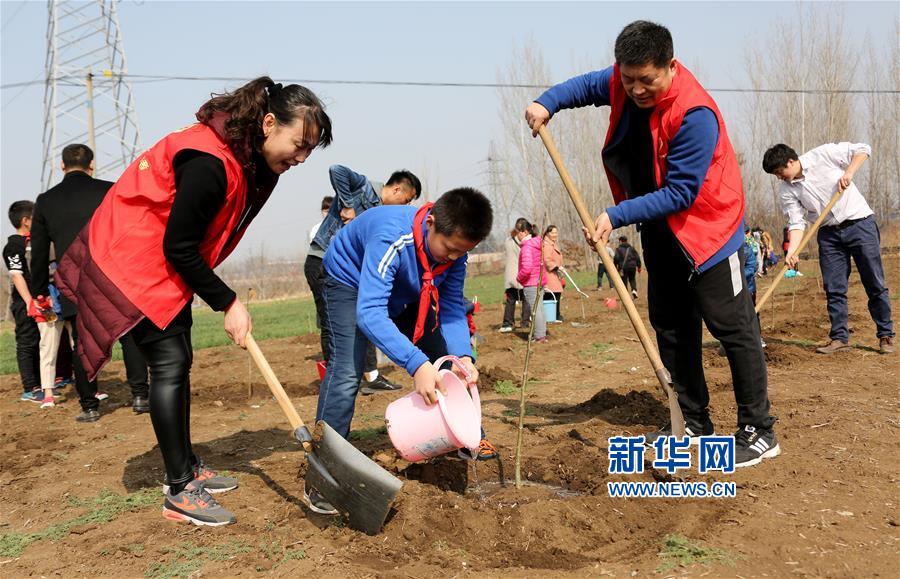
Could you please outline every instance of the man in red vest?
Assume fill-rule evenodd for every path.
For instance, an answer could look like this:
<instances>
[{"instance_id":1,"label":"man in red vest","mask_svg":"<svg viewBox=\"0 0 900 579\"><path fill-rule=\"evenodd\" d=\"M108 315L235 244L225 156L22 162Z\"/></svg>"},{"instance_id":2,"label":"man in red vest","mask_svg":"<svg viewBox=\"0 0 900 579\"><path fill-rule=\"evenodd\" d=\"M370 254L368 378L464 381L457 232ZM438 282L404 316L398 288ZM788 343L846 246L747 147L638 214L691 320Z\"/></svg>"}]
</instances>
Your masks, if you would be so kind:
<instances>
[{"instance_id":1,"label":"man in red vest","mask_svg":"<svg viewBox=\"0 0 900 579\"><path fill-rule=\"evenodd\" d=\"M702 364L702 321L724 346L731 367L738 412L735 454L735 466L750 466L780 454L767 393L767 375L758 322L742 273L744 200L738 163L717 105L688 70L675 59L671 35L665 26L638 20L625 27L615 41L615 64L605 70L590 72L550 88L526 109L526 119L535 134L558 110L590 105L611 107L610 122L601 155L615 203L597 218L595 241L607 241L613 228L639 223L648 278L649 309L662 360L674 379L689 436L696 437L715 433L709 413L709 396ZM669 425L648 436L648 442L672 433Z\"/></svg>"}]
</instances>

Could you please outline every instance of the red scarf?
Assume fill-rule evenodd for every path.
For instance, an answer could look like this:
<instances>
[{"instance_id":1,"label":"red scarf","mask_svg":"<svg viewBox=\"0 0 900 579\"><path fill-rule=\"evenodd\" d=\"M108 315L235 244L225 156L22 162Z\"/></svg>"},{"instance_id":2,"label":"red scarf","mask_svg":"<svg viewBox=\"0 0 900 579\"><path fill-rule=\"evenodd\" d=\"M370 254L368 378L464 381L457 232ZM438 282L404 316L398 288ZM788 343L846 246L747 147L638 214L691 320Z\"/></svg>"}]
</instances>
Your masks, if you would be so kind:
<instances>
[{"instance_id":1,"label":"red scarf","mask_svg":"<svg viewBox=\"0 0 900 579\"><path fill-rule=\"evenodd\" d=\"M449 268L455 262L451 261L439 264L432 271L425 249L424 237L422 226L426 216L433 203L425 203L415 214L413 225L413 233L416 252L423 271L418 313L412 341L414 345L424 334L424 327L428 309L433 301L435 314L435 325L432 332L439 326L439 290L433 283L434 278Z\"/></svg>"}]
</instances>

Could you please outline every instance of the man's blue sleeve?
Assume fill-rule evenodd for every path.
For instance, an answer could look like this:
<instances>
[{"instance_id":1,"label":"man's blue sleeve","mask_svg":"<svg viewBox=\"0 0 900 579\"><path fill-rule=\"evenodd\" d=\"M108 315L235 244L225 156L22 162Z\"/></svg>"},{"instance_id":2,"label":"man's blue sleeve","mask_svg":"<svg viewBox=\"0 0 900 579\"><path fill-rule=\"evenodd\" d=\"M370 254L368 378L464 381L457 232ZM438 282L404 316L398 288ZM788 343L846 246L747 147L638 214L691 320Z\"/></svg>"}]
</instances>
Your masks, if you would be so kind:
<instances>
[{"instance_id":1,"label":"man's blue sleeve","mask_svg":"<svg viewBox=\"0 0 900 579\"><path fill-rule=\"evenodd\" d=\"M364 260L360 274L357 304L357 324L360 329L385 355L398 365L405 368L411 377L422 364L429 361L427 356L420 350L401 332L390 318L388 311L388 303L393 287L394 279L404 259L403 247L391 247L398 241L396 237L383 235L367 242Z\"/></svg>"},{"instance_id":2,"label":"man's blue sleeve","mask_svg":"<svg viewBox=\"0 0 900 579\"><path fill-rule=\"evenodd\" d=\"M368 182L366 177L356 173L347 167L340 165L334 165L329 168L329 175L332 187L336 195L340 208L356 207L357 201L354 192L358 191Z\"/></svg>"},{"instance_id":3,"label":"man's blue sleeve","mask_svg":"<svg viewBox=\"0 0 900 579\"><path fill-rule=\"evenodd\" d=\"M616 206L606 208L613 228L635 223L651 221L685 210L693 204L706 177L718 140L718 123L715 114L708 108L700 107L691 110L685 115L679 130L671 140L667 163L667 170L664 186L653 192L623 201Z\"/></svg>"},{"instance_id":4,"label":"man's blue sleeve","mask_svg":"<svg viewBox=\"0 0 900 579\"><path fill-rule=\"evenodd\" d=\"M545 107L552 115L562 109L577 108L589 105L598 106L609 105L609 83L613 70L613 66L603 70L591 72L574 77L547 90L535 101Z\"/></svg>"},{"instance_id":5,"label":"man's blue sleeve","mask_svg":"<svg viewBox=\"0 0 900 579\"><path fill-rule=\"evenodd\" d=\"M475 360L472 352L464 296L464 284L466 275L468 254L458 259L448 270L448 274L439 287L439 296L440 329L447 345L448 353L457 357L468 356Z\"/></svg>"}]
</instances>

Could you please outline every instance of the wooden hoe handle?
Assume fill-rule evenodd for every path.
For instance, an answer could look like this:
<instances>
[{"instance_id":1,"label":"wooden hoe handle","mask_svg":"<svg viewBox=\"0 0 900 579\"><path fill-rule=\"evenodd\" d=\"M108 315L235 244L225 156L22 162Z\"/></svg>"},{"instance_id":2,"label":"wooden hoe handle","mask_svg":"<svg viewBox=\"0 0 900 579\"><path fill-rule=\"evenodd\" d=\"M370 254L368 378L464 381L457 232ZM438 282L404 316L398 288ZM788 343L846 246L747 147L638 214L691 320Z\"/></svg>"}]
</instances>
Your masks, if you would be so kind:
<instances>
[{"instance_id":1,"label":"wooden hoe handle","mask_svg":"<svg viewBox=\"0 0 900 579\"><path fill-rule=\"evenodd\" d=\"M798 254L807 246L813 235L815 235L822 223L834 206L844 191L838 187L838 191L835 193L811 227L806 230L795 253ZM756 312L759 313L764 305L774 292L776 288L784 278L784 275L789 268L786 259L784 264L765 293L757 302L755 308Z\"/></svg>"},{"instance_id":2,"label":"wooden hoe handle","mask_svg":"<svg viewBox=\"0 0 900 579\"><path fill-rule=\"evenodd\" d=\"M246 348L262 374L273 395L295 431L299 428L305 428L305 424L300 417L269 364L260 349L252 335L248 333L245 340ZM313 451L309 442L304 442L303 446L309 452Z\"/></svg>"},{"instance_id":3,"label":"wooden hoe handle","mask_svg":"<svg viewBox=\"0 0 900 579\"><path fill-rule=\"evenodd\" d=\"M602 242L597 242L595 248L607 272L610 276L631 322L664 392L670 400L670 413L672 417L673 435L684 436L684 422L676 403L672 405L675 395L670 374L664 366L657 350L651 339L631 297ZM584 225L592 238L595 232L593 220L584 203L559 154L554 142L545 125L539 127L539 134Z\"/></svg>"}]
</instances>

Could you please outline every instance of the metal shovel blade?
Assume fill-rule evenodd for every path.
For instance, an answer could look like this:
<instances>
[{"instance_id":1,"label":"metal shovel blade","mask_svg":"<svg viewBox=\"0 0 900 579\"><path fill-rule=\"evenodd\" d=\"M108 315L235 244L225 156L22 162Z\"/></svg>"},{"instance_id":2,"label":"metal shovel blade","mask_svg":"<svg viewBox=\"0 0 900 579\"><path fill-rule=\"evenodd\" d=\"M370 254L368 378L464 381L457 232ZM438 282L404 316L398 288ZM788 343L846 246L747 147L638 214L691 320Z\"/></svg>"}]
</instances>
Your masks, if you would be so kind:
<instances>
[{"instance_id":1,"label":"metal shovel blade","mask_svg":"<svg viewBox=\"0 0 900 579\"><path fill-rule=\"evenodd\" d=\"M388 472L358 450L323 421L318 421L316 428L315 453L307 453L308 467L306 482L315 489L338 510L351 528L373 535L379 533L394 501L402 486L402 481Z\"/></svg>"}]
</instances>

